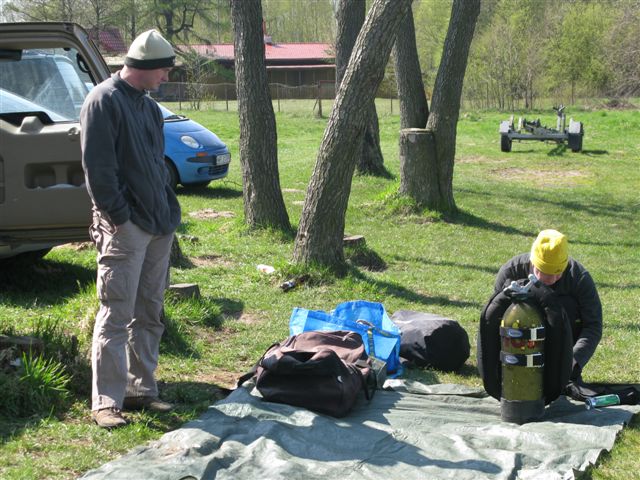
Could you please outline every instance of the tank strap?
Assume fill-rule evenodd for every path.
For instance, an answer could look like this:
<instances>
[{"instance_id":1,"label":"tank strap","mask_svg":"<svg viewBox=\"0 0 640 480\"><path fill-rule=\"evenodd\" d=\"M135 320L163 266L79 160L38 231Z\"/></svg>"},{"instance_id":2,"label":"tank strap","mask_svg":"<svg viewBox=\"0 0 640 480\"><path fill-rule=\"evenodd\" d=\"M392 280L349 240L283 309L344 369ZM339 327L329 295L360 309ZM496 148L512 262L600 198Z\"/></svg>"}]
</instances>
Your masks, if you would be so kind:
<instances>
[{"instance_id":1,"label":"tank strap","mask_svg":"<svg viewBox=\"0 0 640 480\"><path fill-rule=\"evenodd\" d=\"M518 329L520 328L506 327L500 327L500 335L504 337L516 339L532 340L536 341L545 339L545 326L539 326L541 327Z\"/></svg>"},{"instance_id":2,"label":"tank strap","mask_svg":"<svg viewBox=\"0 0 640 480\"><path fill-rule=\"evenodd\" d=\"M540 367L544 366L544 354L540 352L535 353L531 354L514 354L502 351L500 353L500 357L502 364L507 365L515 366L532 367Z\"/></svg>"}]
</instances>

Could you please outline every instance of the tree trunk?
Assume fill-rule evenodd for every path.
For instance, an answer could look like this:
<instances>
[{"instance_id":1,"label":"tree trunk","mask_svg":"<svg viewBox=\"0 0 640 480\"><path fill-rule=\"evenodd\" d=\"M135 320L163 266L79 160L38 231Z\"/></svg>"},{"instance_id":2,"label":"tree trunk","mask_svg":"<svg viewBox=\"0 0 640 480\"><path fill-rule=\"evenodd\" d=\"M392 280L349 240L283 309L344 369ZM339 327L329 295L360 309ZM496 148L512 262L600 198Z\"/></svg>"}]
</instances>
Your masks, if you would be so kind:
<instances>
[{"instance_id":1,"label":"tree trunk","mask_svg":"<svg viewBox=\"0 0 640 480\"><path fill-rule=\"evenodd\" d=\"M361 174L379 176L385 176L389 175L384 166L384 161L380 145L379 124L374 99L370 103L370 107L368 115L368 121L365 130L362 142L362 150L357 162L356 167L357 172Z\"/></svg>"},{"instance_id":2,"label":"tree trunk","mask_svg":"<svg viewBox=\"0 0 640 480\"><path fill-rule=\"evenodd\" d=\"M308 189L294 248L294 260L299 263L315 263L332 267L344 266L343 240L345 216L357 154L361 148L359 141L368 120L369 106L384 75L384 70L400 22L409 8L411 0L375 0L358 37L335 100L319 151L315 167Z\"/></svg>"},{"instance_id":3,"label":"tree trunk","mask_svg":"<svg viewBox=\"0 0 640 480\"><path fill-rule=\"evenodd\" d=\"M428 105L423 82L417 49L413 16L410 8L399 29L394 47L393 54L395 65L396 80L400 107L400 123L401 129L414 128L422 128L426 126L429 114Z\"/></svg>"},{"instance_id":4,"label":"tree trunk","mask_svg":"<svg viewBox=\"0 0 640 480\"><path fill-rule=\"evenodd\" d=\"M337 28L336 39L336 91L337 91L347 66L359 32L364 22L366 7L366 0L334 0L334 10ZM375 103L371 101L369 109L369 120L365 126L366 130L362 138L362 148L356 164L357 171L362 174L383 175L387 174L380 145L378 118Z\"/></svg>"},{"instance_id":5,"label":"tree trunk","mask_svg":"<svg viewBox=\"0 0 640 480\"><path fill-rule=\"evenodd\" d=\"M400 105L400 123L401 127L400 146L400 193L407 195L415 199L426 197L430 189L425 179L429 179L428 172L432 169L424 155L427 147L433 149L433 136L413 133L409 138L403 135L404 129L424 129L427 123L429 114L428 106L421 72L416 43L413 15L411 8L403 20L398 32L394 48L394 53L396 80ZM412 148L416 139L426 140L428 136L429 141L428 145L418 144L423 150Z\"/></svg>"},{"instance_id":6,"label":"tree trunk","mask_svg":"<svg viewBox=\"0 0 640 480\"><path fill-rule=\"evenodd\" d=\"M404 161L425 161L429 170L425 178L426 188L410 193L419 205L441 212L455 212L456 207L453 195L453 176L457 125L463 81L466 68L469 50L480 8L480 0L454 0L448 31L445 40L442 57L436 79L430 114L426 126L427 134L433 136L433 148L425 148L424 152L414 154L419 158ZM425 142L426 147L431 142Z\"/></svg>"},{"instance_id":7,"label":"tree trunk","mask_svg":"<svg viewBox=\"0 0 640 480\"><path fill-rule=\"evenodd\" d=\"M284 230L291 228L281 191L279 177L277 155L276 123L267 80L262 27L262 12L260 0L231 0L231 11L234 31L235 67L240 129L239 153L243 179L243 194L245 221L251 228L262 227L272 227Z\"/></svg>"},{"instance_id":8,"label":"tree trunk","mask_svg":"<svg viewBox=\"0 0 640 480\"><path fill-rule=\"evenodd\" d=\"M336 66L336 93L341 82L347 67L352 51L361 28L364 22L366 9L366 4L365 0L334 0L334 11L337 29L336 36L336 56L335 60Z\"/></svg>"}]
</instances>

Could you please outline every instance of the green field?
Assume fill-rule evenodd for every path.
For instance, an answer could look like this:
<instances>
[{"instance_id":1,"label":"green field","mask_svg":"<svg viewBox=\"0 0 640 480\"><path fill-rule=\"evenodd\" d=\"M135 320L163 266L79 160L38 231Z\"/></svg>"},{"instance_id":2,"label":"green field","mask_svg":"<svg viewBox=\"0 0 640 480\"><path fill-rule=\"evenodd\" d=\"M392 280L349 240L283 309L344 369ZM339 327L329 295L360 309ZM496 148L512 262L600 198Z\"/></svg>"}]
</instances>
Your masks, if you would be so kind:
<instances>
[{"instance_id":1,"label":"green field","mask_svg":"<svg viewBox=\"0 0 640 480\"><path fill-rule=\"evenodd\" d=\"M480 385L475 363L475 338L480 311L492 292L494 277L501 264L515 254L527 251L539 230L553 227L568 235L571 254L587 267L599 288L604 311L604 338L584 373L586 381L637 382L640 377L640 217L640 111L635 109L567 108L567 115L585 123L584 152L574 153L562 146L537 142L514 143L512 153L500 153L498 126L509 114L479 111L462 112L459 124L453 194L460 212L449 217L405 211L393 195L398 189L398 104L391 115L389 99L379 103L382 149L391 178L354 176L346 222L346 233L364 235L367 247L383 260L386 269L370 269L354 263L344 278L321 276L313 283L283 294L278 285L297 269L290 262L293 237L272 232L248 232L244 226L238 143L238 114L217 104L214 111L183 111L218 134L233 150L230 176L199 192L179 189L183 218L178 233L189 265L172 269L172 283L198 283L203 298L199 301L167 302L168 334L163 342L158 374L163 396L179 406L174 413L163 415L135 413L133 424L110 433L90 424L88 354L95 308L95 251L75 245L57 248L36 264L0 268L0 333L29 334L44 332L67 351L64 334L78 337L79 355L62 358L72 374L72 395L57 412L22 418L0 414L0 479L73 478L198 416L220 393L216 387L231 387L271 343L287 336L290 311L296 306L329 310L342 301L361 299L382 302L389 312L404 309L436 313L458 320L469 333L473 353L459 374L411 370L407 375L429 382L451 382ZM279 168L284 198L292 224L297 225L326 120L312 117L312 102L297 110L286 104L277 115ZM589 475L594 479L640 479L640 423L636 417L613 449ZM526 115L540 116L543 124L555 126L555 116L550 110ZM275 266L275 275L265 275L255 268L259 263ZM322 107L327 117L329 104Z\"/></svg>"}]
</instances>

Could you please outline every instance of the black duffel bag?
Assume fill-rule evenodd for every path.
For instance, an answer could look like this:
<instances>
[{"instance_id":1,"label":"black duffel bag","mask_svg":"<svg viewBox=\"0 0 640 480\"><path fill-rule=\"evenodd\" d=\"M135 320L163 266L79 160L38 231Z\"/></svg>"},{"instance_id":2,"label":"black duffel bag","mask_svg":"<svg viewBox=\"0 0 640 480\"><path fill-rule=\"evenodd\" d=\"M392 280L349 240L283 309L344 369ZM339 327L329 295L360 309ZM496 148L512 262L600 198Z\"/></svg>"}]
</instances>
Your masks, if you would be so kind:
<instances>
[{"instance_id":1,"label":"black duffel bag","mask_svg":"<svg viewBox=\"0 0 640 480\"><path fill-rule=\"evenodd\" d=\"M405 310L401 310L394 313L391 318L401 331L402 335L401 340L400 356L416 366L432 368L447 372L456 371L463 365L470 355L470 347L468 335L464 329L457 321L433 314Z\"/></svg>"},{"instance_id":2,"label":"black duffel bag","mask_svg":"<svg viewBox=\"0 0 640 480\"><path fill-rule=\"evenodd\" d=\"M256 387L265 400L280 403L298 406L337 417L343 417L351 410L362 391L368 400L371 395L369 389L375 387L375 377L371 369L371 363L365 351L361 336L357 333L346 331L308 331L289 337L285 341L271 346L260 359L253 374L244 375L240 383L249 378L255 377Z\"/></svg>"}]
</instances>

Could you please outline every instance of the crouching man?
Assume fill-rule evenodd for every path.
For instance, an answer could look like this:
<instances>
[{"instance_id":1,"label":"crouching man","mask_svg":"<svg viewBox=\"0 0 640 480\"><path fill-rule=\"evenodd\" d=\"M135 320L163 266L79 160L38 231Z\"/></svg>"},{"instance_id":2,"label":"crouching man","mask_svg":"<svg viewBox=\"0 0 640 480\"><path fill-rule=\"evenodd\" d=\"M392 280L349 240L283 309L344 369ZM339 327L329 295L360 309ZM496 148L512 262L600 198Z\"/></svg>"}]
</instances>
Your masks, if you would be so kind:
<instances>
[{"instance_id":1,"label":"crouching man","mask_svg":"<svg viewBox=\"0 0 640 480\"><path fill-rule=\"evenodd\" d=\"M567 236L555 230L550 229L541 231L533 243L530 252L515 256L500 268L496 280L493 294L499 293L513 281L527 278L532 272L539 281L551 288L557 295L570 320L573 338L573 365L570 380L577 382L581 381L581 372L594 353L601 339L603 323L601 302L594 282L588 271L576 260L569 256Z\"/></svg>"}]
</instances>

